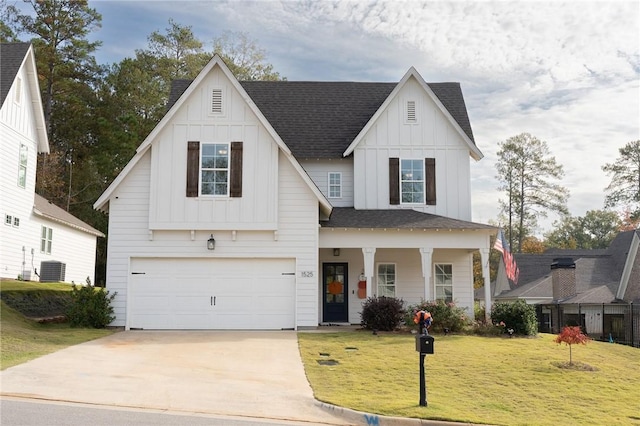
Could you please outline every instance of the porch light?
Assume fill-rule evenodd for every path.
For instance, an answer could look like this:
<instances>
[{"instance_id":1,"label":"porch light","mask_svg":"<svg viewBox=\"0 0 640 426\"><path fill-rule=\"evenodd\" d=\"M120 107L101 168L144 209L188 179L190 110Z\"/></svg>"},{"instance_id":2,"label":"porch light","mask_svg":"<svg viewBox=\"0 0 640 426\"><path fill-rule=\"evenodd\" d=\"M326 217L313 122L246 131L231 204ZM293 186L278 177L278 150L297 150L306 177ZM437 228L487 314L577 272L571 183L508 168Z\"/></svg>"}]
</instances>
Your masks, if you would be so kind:
<instances>
[{"instance_id":1,"label":"porch light","mask_svg":"<svg viewBox=\"0 0 640 426\"><path fill-rule=\"evenodd\" d=\"M338 248L334 248L333 251L333 255L336 256L340 256L340 249Z\"/></svg>"},{"instance_id":2,"label":"porch light","mask_svg":"<svg viewBox=\"0 0 640 426\"><path fill-rule=\"evenodd\" d=\"M207 241L207 249L210 250L214 250L215 248L215 240L212 234L211 234L210 238Z\"/></svg>"}]
</instances>

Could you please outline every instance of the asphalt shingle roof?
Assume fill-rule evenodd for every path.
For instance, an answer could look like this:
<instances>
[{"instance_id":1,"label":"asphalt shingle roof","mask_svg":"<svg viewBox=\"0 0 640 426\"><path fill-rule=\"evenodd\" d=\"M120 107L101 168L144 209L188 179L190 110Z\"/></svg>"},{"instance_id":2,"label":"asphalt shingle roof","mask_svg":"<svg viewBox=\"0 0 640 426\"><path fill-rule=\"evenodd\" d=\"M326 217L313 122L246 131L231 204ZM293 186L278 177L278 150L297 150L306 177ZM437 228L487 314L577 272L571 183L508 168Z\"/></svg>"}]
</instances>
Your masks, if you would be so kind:
<instances>
[{"instance_id":1,"label":"asphalt shingle roof","mask_svg":"<svg viewBox=\"0 0 640 426\"><path fill-rule=\"evenodd\" d=\"M87 233L101 237L105 236L103 233L81 220L37 194L35 194L34 203L34 207L36 214L54 221L59 222L71 227L78 229Z\"/></svg>"},{"instance_id":2,"label":"asphalt shingle roof","mask_svg":"<svg viewBox=\"0 0 640 426\"><path fill-rule=\"evenodd\" d=\"M416 211L408 209L376 210L359 210L349 207L334 207L328 221L320 221L322 228L367 228L380 229L384 228L409 229L496 229L493 226L460 220L450 218Z\"/></svg>"},{"instance_id":3,"label":"asphalt shingle roof","mask_svg":"<svg viewBox=\"0 0 640 426\"><path fill-rule=\"evenodd\" d=\"M397 85L396 83L339 82L279 81L245 81L240 83L288 147L297 158L341 158L343 153ZM431 89L470 139L475 143L465 104L459 83L427 83ZM189 86L191 80L175 80L172 85L168 105L168 110Z\"/></svg>"},{"instance_id":4,"label":"asphalt shingle roof","mask_svg":"<svg viewBox=\"0 0 640 426\"><path fill-rule=\"evenodd\" d=\"M616 296L634 233L640 234L640 231L626 231L618 234L607 249L589 250L573 250L551 249L542 254L514 254L520 271L519 285L501 294L500 297L539 297L552 296L551 275L551 264L555 258L563 257L572 258L576 265L576 295L563 301L563 303L610 303L616 301ZM640 283L629 282L628 294L640 287Z\"/></svg>"},{"instance_id":5,"label":"asphalt shingle roof","mask_svg":"<svg viewBox=\"0 0 640 426\"><path fill-rule=\"evenodd\" d=\"M13 82L30 46L30 43L0 43L0 106L3 105Z\"/></svg>"}]
</instances>

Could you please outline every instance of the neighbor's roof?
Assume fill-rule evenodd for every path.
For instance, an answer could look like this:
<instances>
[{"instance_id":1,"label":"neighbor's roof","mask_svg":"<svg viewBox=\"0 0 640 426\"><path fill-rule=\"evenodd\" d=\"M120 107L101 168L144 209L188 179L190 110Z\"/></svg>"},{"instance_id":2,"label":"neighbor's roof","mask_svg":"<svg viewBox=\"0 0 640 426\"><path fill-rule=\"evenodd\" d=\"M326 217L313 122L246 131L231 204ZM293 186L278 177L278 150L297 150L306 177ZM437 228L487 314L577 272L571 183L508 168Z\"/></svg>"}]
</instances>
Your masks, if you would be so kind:
<instances>
[{"instance_id":1,"label":"neighbor's roof","mask_svg":"<svg viewBox=\"0 0 640 426\"><path fill-rule=\"evenodd\" d=\"M27 52L31 44L29 43L18 42L20 43L0 43L0 106L2 106L21 66L25 58Z\"/></svg>"},{"instance_id":2,"label":"neighbor's roof","mask_svg":"<svg viewBox=\"0 0 640 426\"><path fill-rule=\"evenodd\" d=\"M516 254L515 258L520 271L519 284L510 290L502 292L496 299L520 297L552 297L551 272L551 265L554 259L561 257L571 258L575 261L576 295L561 302L566 303L611 303L616 301L616 294L620 285L627 257L634 234L640 235L640 231L626 231L618 234L607 249L587 250L573 250L551 249L542 254ZM630 283L632 289L640 283Z\"/></svg>"},{"instance_id":3,"label":"neighbor's roof","mask_svg":"<svg viewBox=\"0 0 640 426\"><path fill-rule=\"evenodd\" d=\"M285 81L241 81L242 86L289 148L296 158L341 158L347 148L384 102L398 83ZM459 83L428 83L428 85L470 140L475 143L464 100ZM175 80L172 86L168 104L168 110L173 105L190 84L191 80Z\"/></svg>"},{"instance_id":4,"label":"neighbor's roof","mask_svg":"<svg viewBox=\"0 0 640 426\"><path fill-rule=\"evenodd\" d=\"M81 220L37 194L35 194L34 205L34 213L37 215L48 219L71 227L90 234L100 237L104 237L104 234Z\"/></svg>"},{"instance_id":5,"label":"neighbor's roof","mask_svg":"<svg viewBox=\"0 0 640 426\"><path fill-rule=\"evenodd\" d=\"M358 228L381 229L385 228L408 229L460 229L458 230L486 229L495 230L496 228L489 225L465 221L416 211L408 209L374 210L359 210L349 207L334 207L328 221L319 221L322 228Z\"/></svg>"}]
</instances>

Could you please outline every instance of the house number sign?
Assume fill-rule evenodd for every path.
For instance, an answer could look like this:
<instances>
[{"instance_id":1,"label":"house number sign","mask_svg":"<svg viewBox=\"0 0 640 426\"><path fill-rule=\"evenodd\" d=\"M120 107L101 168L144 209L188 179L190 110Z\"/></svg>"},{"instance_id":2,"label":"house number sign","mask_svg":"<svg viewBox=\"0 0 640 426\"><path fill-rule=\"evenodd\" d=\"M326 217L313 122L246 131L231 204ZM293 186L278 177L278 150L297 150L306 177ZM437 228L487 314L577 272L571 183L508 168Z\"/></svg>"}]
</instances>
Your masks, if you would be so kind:
<instances>
[{"instance_id":1,"label":"house number sign","mask_svg":"<svg viewBox=\"0 0 640 426\"><path fill-rule=\"evenodd\" d=\"M301 271L301 277L306 278L312 278L314 276L313 271Z\"/></svg>"}]
</instances>

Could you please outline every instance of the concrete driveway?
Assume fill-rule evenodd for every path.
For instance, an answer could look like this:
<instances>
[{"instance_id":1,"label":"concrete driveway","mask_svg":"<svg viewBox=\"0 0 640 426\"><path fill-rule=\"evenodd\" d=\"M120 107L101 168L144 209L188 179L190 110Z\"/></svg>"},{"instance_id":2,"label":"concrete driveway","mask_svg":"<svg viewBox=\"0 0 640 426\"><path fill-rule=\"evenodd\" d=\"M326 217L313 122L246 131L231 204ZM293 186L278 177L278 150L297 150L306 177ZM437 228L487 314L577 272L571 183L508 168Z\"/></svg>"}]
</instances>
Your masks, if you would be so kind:
<instances>
[{"instance_id":1,"label":"concrete driveway","mask_svg":"<svg viewBox=\"0 0 640 426\"><path fill-rule=\"evenodd\" d=\"M147 408L183 412L189 412L341 425L349 422L323 410L317 405L305 375L298 349L296 333L292 331L255 332L219 331L127 331L71 347L0 372L1 395L125 407Z\"/></svg>"}]
</instances>

